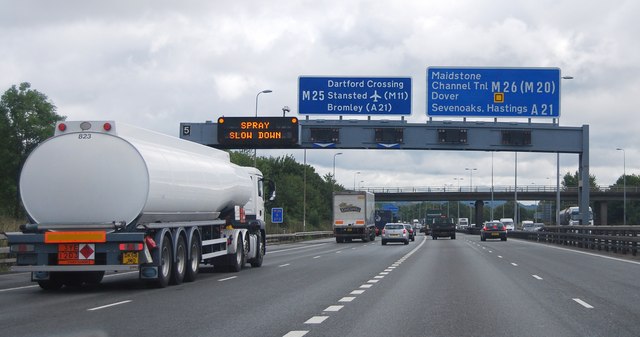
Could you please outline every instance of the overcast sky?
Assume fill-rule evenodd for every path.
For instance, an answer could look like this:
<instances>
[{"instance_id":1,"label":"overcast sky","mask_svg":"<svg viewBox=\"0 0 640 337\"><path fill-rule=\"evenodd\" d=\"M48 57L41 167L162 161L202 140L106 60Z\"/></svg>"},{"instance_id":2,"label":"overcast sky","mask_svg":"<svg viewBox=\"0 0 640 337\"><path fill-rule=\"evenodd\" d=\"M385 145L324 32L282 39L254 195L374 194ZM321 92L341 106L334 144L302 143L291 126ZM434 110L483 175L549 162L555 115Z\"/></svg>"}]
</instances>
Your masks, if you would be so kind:
<instances>
[{"instance_id":1,"label":"overcast sky","mask_svg":"<svg viewBox=\"0 0 640 337\"><path fill-rule=\"evenodd\" d=\"M431 66L500 67L556 67L573 80L562 80L562 126L590 125L590 171L602 186L611 185L623 172L623 154L617 147L626 149L626 174L640 174L639 130L640 84L640 1L586 1L538 0L534 1L428 0L404 1L320 1L316 0L268 1L89 1L20 1L0 0L0 91L22 82L30 82L33 88L46 94L68 120L115 120L178 136L179 122L202 122L222 116L253 116L256 94L266 88L274 91L260 96L259 111L260 116L280 116L284 105L291 107L291 115L297 115L298 76L305 75L412 77L413 89L411 123L426 122L426 68ZM336 158L336 180L347 187L468 185L471 179L465 168L473 168L473 185L491 185L491 153L477 152L347 150ZM555 185L556 154L519 153L518 158L518 185ZM493 175L495 185L514 185L514 153L494 153ZM307 161L321 174L331 173L335 150L308 150ZM561 174L578 170L578 155L561 155ZM258 151L259 155L291 154L302 162L302 150ZM312 118L338 118L332 115Z\"/></svg>"}]
</instances>

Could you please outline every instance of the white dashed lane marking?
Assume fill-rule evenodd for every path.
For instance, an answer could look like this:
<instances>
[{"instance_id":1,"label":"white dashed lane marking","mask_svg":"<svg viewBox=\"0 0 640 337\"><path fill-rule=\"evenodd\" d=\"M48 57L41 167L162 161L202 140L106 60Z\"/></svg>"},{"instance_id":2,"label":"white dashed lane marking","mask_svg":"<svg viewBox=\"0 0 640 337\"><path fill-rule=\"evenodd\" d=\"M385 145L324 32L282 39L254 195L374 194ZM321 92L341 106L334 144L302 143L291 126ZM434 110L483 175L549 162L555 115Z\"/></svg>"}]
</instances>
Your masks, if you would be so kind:
<instances>
[{"instance_id":1,"label":"white dashed lane marking","mask_svg":"<svg viewBox=\"0 0 640 337\"><path fill-rule=\"evenodd\" d=\"M573 298L574 301L578 303L584 307L588 309L592 309L595 308L586 302L578 298Z\"/></svg>"},{"instance_id":2,"label":"white dashed lane marking","mask_svg":"<svg viewBox=\"0 0 640 337\"><path fill-rule=\"evenodd\" d=\"M305 322L305 324L319 324L325 321L330 316L315 316L313 317L312 317Z\"/></svg>"}]
</instances>

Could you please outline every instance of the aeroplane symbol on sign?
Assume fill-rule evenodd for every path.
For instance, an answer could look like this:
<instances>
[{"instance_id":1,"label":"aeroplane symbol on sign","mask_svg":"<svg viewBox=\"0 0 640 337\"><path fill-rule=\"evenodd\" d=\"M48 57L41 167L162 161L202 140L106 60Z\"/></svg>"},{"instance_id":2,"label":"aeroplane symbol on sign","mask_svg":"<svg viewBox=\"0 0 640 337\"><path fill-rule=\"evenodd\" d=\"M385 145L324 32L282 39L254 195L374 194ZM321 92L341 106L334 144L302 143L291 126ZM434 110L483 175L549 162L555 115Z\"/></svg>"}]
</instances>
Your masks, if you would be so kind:
<instances>
[{"instance_id":1,"label":"aeroplane symbol on sign","mask_svg":"<svg viewBox=\"0 0 640 337\"><path fill-rule=\"evenodd\" d=\"M377 94L377 90L374 90L374 94L370 97L372 98L374 103L378 101L379 98L383 98L381 96Z\"/></svg>"}]
</instances>

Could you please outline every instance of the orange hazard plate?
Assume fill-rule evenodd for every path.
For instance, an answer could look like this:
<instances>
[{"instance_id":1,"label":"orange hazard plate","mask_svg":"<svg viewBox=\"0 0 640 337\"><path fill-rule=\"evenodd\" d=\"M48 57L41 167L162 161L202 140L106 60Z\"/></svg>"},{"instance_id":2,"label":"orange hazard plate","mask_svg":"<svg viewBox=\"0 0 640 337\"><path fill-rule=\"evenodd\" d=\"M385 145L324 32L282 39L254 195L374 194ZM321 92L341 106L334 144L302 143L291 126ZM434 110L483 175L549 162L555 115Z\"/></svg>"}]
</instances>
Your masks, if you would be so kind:
<instances>
[{"instance_id":1,"label":"orange hazard plate","mask_svg":"<svg viewBox=\"0 0 640 337\"><path fill-rule=\"evenodd\" d=\"M58 265L91 265L95 264L95 244L58 244Z\"/></svg>"}]
</instances>

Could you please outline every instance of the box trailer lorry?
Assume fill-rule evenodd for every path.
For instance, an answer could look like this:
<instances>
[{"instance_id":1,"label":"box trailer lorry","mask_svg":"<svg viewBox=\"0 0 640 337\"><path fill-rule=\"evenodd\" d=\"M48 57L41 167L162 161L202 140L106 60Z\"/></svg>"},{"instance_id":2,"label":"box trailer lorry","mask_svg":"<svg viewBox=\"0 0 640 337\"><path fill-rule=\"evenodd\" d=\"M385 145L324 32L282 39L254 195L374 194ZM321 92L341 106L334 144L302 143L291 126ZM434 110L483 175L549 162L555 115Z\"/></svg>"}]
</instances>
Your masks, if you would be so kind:
<instances>
[{"instance_id":1,"label":"box trailer lorry","mask_svg":"<svg viewBox=\"0 0 640 337\"><path fill-rule=\"evenodd\" d=\"M32 277L44 290L100 282L106 271L139 271L139 278L159 287L195 280L202 263L239 271L247 263L260 268L265 252L264 191L266 182L259 170L249 167L241 167L231 163L227 152L151 131L110 121L65 121L57 124L54 136L40 144L28 157L22 169L19 184L20 195L30 223L21 226L21 232L7 233L11 252L16 253L16 264L12 270L31 272ZM273 182L267 186L275 193Z\"/></svg>"},{"instance_id":2,"label":"box trailer lorry","mask_svg":"<svg viewBox=\"0 0 640 337\"><path fill-rule=\"evenodd\" d=\"M364 191L346 191L342 192L334 192L333 197L333 229L337 244L354 239L360 239L365 242L370 241L374 241L376 236L375 231L375 202L373 193Z\"/></svg>"}]
</instances>

